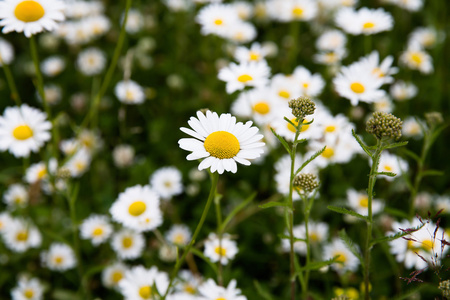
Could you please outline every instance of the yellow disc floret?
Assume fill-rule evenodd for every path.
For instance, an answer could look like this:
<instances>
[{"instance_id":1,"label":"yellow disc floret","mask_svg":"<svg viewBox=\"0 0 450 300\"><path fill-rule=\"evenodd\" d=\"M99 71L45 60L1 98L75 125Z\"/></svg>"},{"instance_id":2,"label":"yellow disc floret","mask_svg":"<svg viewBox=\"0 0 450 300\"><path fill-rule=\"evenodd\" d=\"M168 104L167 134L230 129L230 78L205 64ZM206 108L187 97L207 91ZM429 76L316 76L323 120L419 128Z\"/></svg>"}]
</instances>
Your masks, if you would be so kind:
<instances>
[{"instance_id":1,"label":"yellow disc floret","mask_svg":"<svg viewBox=\"0 0 450 300\"><path fill-rule=\"evenodd\" d=\"M370 29L375 27L375 24L372 22L367 22L363 24L363 29Z\"/></svg>"},{"instance_id":2,"label":"yellow disc floret","mask_svg":"<svg viewBox=\"0 0 450 300\"><path fill-rule=\"evenodd\" d=\"M132 238L128 237L126 237L122 239L122 244L124 248L128 248L132 246L133 242Z\"/></svg>"},{"instance_id":3,"label":"yellow disc floret","mask_svg":"<svg viewBox=\"0 0 450 300\"><path fill-rule=\"evenodd\" d=\"M26 289L24 293L25 298L30 299L32 299L34 295L34 291L31 289Z\"/></svg>"},{"instance_id":4,"label":"yellow disc floret","mask_svg":"<svg viewBox=\"0 0 450 300\"><path fill-rule=\"evenodd\" d=\"M253 110L258 113L264 115L270 112L270 106L265 102L258 102L253 106Z\"/></svg>"},{"instance_id":5,"label":"yellow disc floret","mask_svg":"<svg viewBox=\"0 0 450 300\"><path fill-rule=\"evenodd\" d=\"M33 132L31 128L27 125L19 125L21 126L17 126L13 131L13 135L16 139L21 140L25 140L33 136Z\"/></svg>"},{"instance_id":6,"label":"yellow disc floret","mask_svg":"<svg viewBox=\"0 0 450 300\"><path fill-rule=\"evenodd\" d=\"M112 281L116 284L123 278L123 273L119 271L117 271L113 273L111 277Z\"/></svg>"},{"instance_id":7,"label":"yellow disc floret","mask_svg":"<svg viewBox=\"0 0 450 300\"><path fill-rule=\"evenodd\" d=\"M334 154L334 150L331 148L327 146L323 152L322 151L322 156L326 158L331 158Z\"/></svg>"},{"instance_id":8,"label":"yellow disc floret","mask_svg":"<svg viewBox=\"0 0 450 300\"><path fill-rule=\"evenodd\" d=\"M359 201L359 205L362 207L363 207L367 208L368 206L368 197L362 196L364 197L360 197Z\"/></svg>"},{"instance_id":9,"label":"yellow disc floret","mask_svg":"<svg viewBox=\"0 0 450 300\"><path fill-rule=\"evenodd\" d=\"M138 216L142 214L146 209L146 204L142 201L135 201L130 205L128 210L130 215L137 217Z\"/></svg>"},{"instance_id":10,"label":"yellow disc floret","mask_svg":"<svg viewBox=\"0 0 450 300\"><path fill-rule=\"evenodd\" d=\"M247 83L249 81L253 80L252 76L251 76L247 74L242 74L244 75L240 75L237 79L239 82L243 83Z\"/></svg>"},{"instance_id":11,"label":"yellow disc floret","mask_svg":"<svg viewBox=\"0 0 450 300\"><path fill-rule=\"evenodd\" d=\"M355 82L351 84L350 87L353 92L360 94L364 92L365 90L364 86L361 83Z\"/></svg>"},{"instance_id":12,"label":"yellow disc floret","mask_svg":"<svg viewBox=\"0 0 450 300\"><path fill-rule=\"evenodd\" d=\"M150 299L151 295L151 292L152 290L150 286L144 286L139 289L139 294L142 298L146 299Z\"/></svg>"},{"instance_id":13,"label":"yellow disc floret","mask_svg":"<svg viewBox=\"0 0 450 300\"><path fill-rule=\"evenodd\" d=\"M240 150L240 145L238 139L232 134L226 131L217 131L212 133L205 139L204 146L206 151L212 156L221 159L226 159L233 158Z\"/></svg>"},{"instance_id":14,"label":"yellow disc floret","mask_svg":"<svg viewBox=\"0 0 450 300\"><path fill-rule=\"evenodd\" d=\"M16 7L14 11L14 14L17 19L24 22L34 22L39 20L45 15L45 11L41 4L36 1L21 1Z\"/></svg>"},{"instance_id":15,"label":"yellow disc floret","mask_svg":"<svg viewBox=\"0 0 450 300\"><path fill-rule=\"evenodd\" d=\"M220 255L221 256L225 256L226 254L226 249L225 249L222 247L216 247L214 251L215 251L215 253Z\"/></svg>"}]
</instances>

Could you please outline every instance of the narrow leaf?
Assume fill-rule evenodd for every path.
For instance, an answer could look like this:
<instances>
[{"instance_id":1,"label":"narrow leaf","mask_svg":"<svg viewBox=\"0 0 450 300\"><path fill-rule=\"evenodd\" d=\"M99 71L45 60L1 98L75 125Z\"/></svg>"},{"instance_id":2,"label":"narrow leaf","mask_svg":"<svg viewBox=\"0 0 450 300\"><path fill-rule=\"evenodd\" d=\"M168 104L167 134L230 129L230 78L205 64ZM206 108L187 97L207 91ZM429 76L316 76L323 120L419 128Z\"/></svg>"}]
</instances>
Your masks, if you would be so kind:
<instances>
[{"instance_id":1,"label":"narrow leaf","mask_svg":"<svg viewBox=\"0 0 450 300\"><path fill-rule=\"evenodd\" d=\"M263 209L273 207L289 207L289 204L285 202L272 201L265 204L259 205L258 207Z\"/></svg>"},{"instance_id":2,"label":"narrow leaf","mask_svg":"<svg viewBox=\"0 0 450 300\"><path fill-rule=\"evenodd\" d=\"M403 230L393 235L391 235L375 239L371 242L370 246L372 246L378 243L385 242L387 242L398 239L411 234L412 233L422 228L425 224L425 223L422 224L416 227L408 229L409 230Z\"/></svg>"},{"instance_id":3,"label":"narrow leaf","mask_svg":"<svg viewBox=\"0 0 450 300\"><path fill-rule=\"evenodd\" d=\"M217 268L217 266L213 263L206 257L204 256L202 252L197 249L193 247L190 250L193 254L197 256L203 260L213 269L216 274L218 273Z\"/></svg>"},{"instance_id":4,"label":"narrow leaf","mask_svg":"<svg viewBox=\"0 0 450 300\"><path fill-rule=\"evenodd\" d=\"M356 131L352 130L352 134L360 146L369 157L372 157L372 154L369 149L367 145L364 144L364 143L355 132Z\"/></svg>"},{"instance_id":5,"label":"narrow leaf","mask_svg":"<svg viewBox=\"0 0 450 300\"><path fill-rule=\"evenodd\" d=\"M409 217L409 215L405 212L401 210L393 208L387 207L385 207L383 211L393 216L399 217L404 219L408 219Z\"/></svg>"},{"instance_id":6,"label":"narrow leaf","mask_svg":"<svg viewBox=\"0 0 450 300\"><path fill-rule=\"evenodd\" d=\"M273 300L272 296L271 296L267 290L263 289L258 281L254 280L253 283L255 287L257 292L263 299L268 300Z\"/></svg>"},{"instance_id":7,"label":"narrow leaf","mask_svg":"<svg viewBox=\"0 0 450 300\"><path fill-rule=\"evenodd\" d=\"M275 136L281 143L290 155L291 151L289 145L285 139L276 133L273 129L274 128L270 128L270 129Z\"/></svg>"},{"instance_id":8,"label":"narrow leaf","mask_svg":"<svg viewBox=\"0 0 450 300\"><path fill-rule=\"evenodd\" d=\"M397 174L392 172L376 172L376 175L383 175L391 177L393 177L397 176Z\"/></svg>"},{"instance_id":9,"label":"narrow leaf","mask_svg":"<svg viewBox=\"0 0 450 300\"><path fill-rule=\"evenodd\" d=\"M402 142L401 142L390 144L384 146L383 149L391 149L407 145L408 143L408 141L404 141Z\"/></svg>"},{"instance_id":10,"label":"narrow leaf","mask_svg":"<svg viewBox=\"0 0 450 300\"><path fill-rule=\"evenodd\" d=\"M443 176L444 174L444 172L443 171L435 170L425 170L427 171L423 171L422 174L423 177L428 176Z\"/></svg>"},{"instance_id":11,"label":"narrow leaf","mask_svg":"<svg viewBox=\"0 0 450 300\"><path fill-rule=\"evenodd\" d=\"M407 149L402 149L402 153L403 153L416 161L419 162L421 159L418 155L411 151Z\"/></svg>"},{"instance_id":12,"label":"narrow leaf","mask_svg":"<svg viewBox=\"0 0 450 300\"><path fill-rule=\"evenodd\" d=\"M299 167L295 173L296 176L299 172L300 172L312 161L324 152L326 148L326 146L323 147L323 148L315 153Z\"/></svg>"},{"instance_id":13,"label":"narrow leaf","mask_svg":"<svg viewBox=\"0 0 450 300\"><path fill-rule=\"evenodd\" d=\"M281 239L288 239L289 241L290 237L291 236L280 234L278 234L278 237ZM294 237L294 242L300 241L301 242L306 242L306 239L303 239Z\"/></svg>"},{"instance_id":14,"label":"narrow leaf","mask_svg":"<svg viewBox=\"0 0 450 300\"><path fill-rule=\"evenodd\" d=\"M332 264L338 261L338 259L339 255L336 256L326 261L314 262L310 263L300 268L300 271L306 271L317 270L321 268Z\"/></svg>"},{"instance_id":15,"label":"narrow leaf","mask_svg":"<svg viewBox=\"0 0 450 300\"><path fill-rule=\"evenodd\" d=\"M339 231L339 236L349 250L359 259L362 266L364 269L364 262L360 252L353 242L347 234L345 230L346 229L343 229Z\"/></svg>"},{"instance_id":16,"label":"narrow leaf","mask_svg":"<svg viewBox=\"0 0 450 300\"><path fill-rule=\"evenodd\" d=\"M253 201L256 196L257 193L255 192L252 194L246 199L242 202L230 212L223 222L220 228L220 232L224 232L227 226L236 214L238 213L250 203Z\"/></svg>"},{"instance_id":17,"label":"narrow leaf","mask_svg":"<svg viewBox=\"0 0 450 300\"><path fill-rule=\"evenodd\" d=\"M370 222L369 218L366 216L364 216L352 210L347 209L342 207L331 206L327 206L328 209L338 213L350 215L358 218L363 220L367 222Z\"/></svg>"}]
</instances>

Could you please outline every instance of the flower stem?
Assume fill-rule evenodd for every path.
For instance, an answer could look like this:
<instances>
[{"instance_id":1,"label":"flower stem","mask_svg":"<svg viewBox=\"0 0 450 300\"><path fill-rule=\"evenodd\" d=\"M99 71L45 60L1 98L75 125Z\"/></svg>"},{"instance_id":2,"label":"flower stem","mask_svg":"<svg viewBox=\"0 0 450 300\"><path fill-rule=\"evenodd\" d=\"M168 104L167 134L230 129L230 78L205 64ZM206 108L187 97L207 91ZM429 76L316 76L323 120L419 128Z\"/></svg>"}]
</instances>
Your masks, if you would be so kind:
<instances>
[{"instance_id":1,"label":"flower stem","mask_svg":"<svg viewBox=\"0 0 450 300\"><path fill-rule=\"evenodd\" d=\"M8 65L2 61L1 54L0 56L0 63L4 71L7 82L11 92L11 97L15 102L17 106L20 106L21 104L21 99L16 87L16 85L14 79L14 78Z\"/></svg>"},{"instance_id":2,"label":"flower stem","mask_svg":"<svg viewBox=\"0 0 450 300\"><path fill-rule=\"evenodd\" d=\"M214 196L214 202L216 211L217 227L217 234L219 241L219 248L222 249L222 239L223 233L221 229L222 225L222 217L220 203L221 198L220 196L216 196L215 198ZM217 277L218 275L218 285L223 286L223 278L222 273L223 269L222 262L222 251L223 250L219 251L218 272Z\"/></svg>"},{"instance_id":3,"label":"flower stem","mask_svg":"<svg viewBox=\"0 0 450 300\"><path fill-rule=\"evenodd\" d=\"M184 261L187 255L194 244L199 233L202 227L205 220L210 207L216 194L217 185L219 176L218 173L213 173L211 176L211 188L209 196L201 217L190 242L185 249L181 257L177 262L172 273L170 281L167 289L165 293L162 297L162 300L165 300L171 288L180 268Z\"/></svg>"}]
</instances>

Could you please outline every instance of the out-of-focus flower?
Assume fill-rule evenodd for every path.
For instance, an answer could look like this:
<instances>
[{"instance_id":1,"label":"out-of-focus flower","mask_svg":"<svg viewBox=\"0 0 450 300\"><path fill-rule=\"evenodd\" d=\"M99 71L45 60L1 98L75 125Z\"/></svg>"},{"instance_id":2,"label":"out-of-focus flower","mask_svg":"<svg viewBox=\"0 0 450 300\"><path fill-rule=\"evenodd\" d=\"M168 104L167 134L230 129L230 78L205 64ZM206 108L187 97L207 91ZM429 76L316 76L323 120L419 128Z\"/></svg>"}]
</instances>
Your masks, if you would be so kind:
<instances>
[{"instance_id":1,"label":"out-of-focus flower","mask_svg":"<svg viewBox=\"0 0 450 300\"><path fill-rule=\"evenodd\" d=\"M151 299L155 297L155 295L164 295L169 285L169 278L167 274L159 271L155 266L147 270L142 266L136 266L131 269L126 271L123 279L119 283L119 288L122 295L127 299L140 300ZM156 287L157 291L154 290Z\"/></svg>"},{"instance_id":2,"label":"out-of-focus flower","mask_svg":"<svg viewBox=\"0 0 450 300\"><path fill-rule=\"evenodd\" d=\"M126 104L139 104L143 103L145 99L145 95L144 90L139 84L132 80L127 80L125 81L121 81L116 85L115 90L115 94L119 101Z\"/></svg>"},{"instance_id":3,"label":"out-of-focus flower","mask_svg":"<svg viewBox=\"0 0 450 300\"><path fill-rule=\"evenodd\" d=\"M113 153L114 164L118 167L120 168L124 168L132 165L135 156L135 152L134 148L130 145L122 144L123 145L118 145L114 148Z\"/></svg>"},{"instance_id":4,"label":"out-of-focus flower","mask_svg":"<svg viewBox=\"0 0 450 300\"><path fill-rule=\"evenodd\" d=\"M49 77L54 77L58 75L64 70L65 66L65 62L63 58L59 56L52 56L42 61L41 65L41 69L43 74Z\"/></svg>"},{"instance_id":5,"label":"out-of-focus flower","mask_svg":"<svg viewBox=\"0 0 450 300\"><path fill-rule=\"evenodd\" d=\"M90 216L81 223L80 228L80 234L83 239L90 239L92 243L95 247L104 242L109 238L113 231L113 227L111 225L107 216L101 215L94 215L96 214Z\"/></svg>"},{"instance_id":6,"label":"out-of-focus flower","mask_svg":"<svg viewBox=\"0 0 450 300\"><path fill-rule=\"evenodd\" d=\"M103 51L97 48L92 47L84 50L79 54L76 63L78 68L82 74L88 76L92 76L100 74L104 70L106 63L106 57Z\"/></svg>"},{"instance_id":7,"label":"out-of-focus flower","mask_svg":"<svg viewBox=\"0 0 450 300\"><path fill-rule=\"evenodd\" d=\"M216 234L212 233L208 237L205 243L204 255L209 258L213 262L219 262L223 265L228 264L229 260L232 260L238 252L237 244L235 241L231 240L229 234L223 234L221 240Z\"/></svg>"},{"instance_id":8,"label":"out-of-focus flower","mask_svg":"<svg viewBox=\"0 0 450 300\"><path fill-rule=\"evenodd\" d=\"M134 259L140 257L145 245L145 241L144 236L140 233L127 229L123 229L115 233L114 233L111 239L111 246L112 248L120 259Z\"/></svg>"},{"instance_id":9,"label":"out-of-focus flower","mask_svg":"<svg viewBox=\"0 0 450 300\"><path fill-rule=\"evenodd\" d=\"M247 300L246 296L241 295L241 290L236 288L237 285L236 280L232 279L226 288L218 285L212 279L208 279L207 281L201 284L198 290L200 295L199 300L223 299L230 300Z\"/></svg>"},{"instance_id":10,"label":"out-of-focus flower","mask_svg":"<svg viewBox=\"0 0 450 300\"><path fill-rule=\"evenodd\" d=\"M432 57L417 44L410 44L406 50L401 54L399 60L406 66L411 69L415 70L419 70L421 73L428 74L432 73L434 69L432 62Z\"/></svg>"},{"instance_id":11,"label":"out-of-focus flower","mask_svg":"<svg viewBox=\"0 0 450 300\"><path fill-rule=\"evenodd\" d=\"M183 191L182 179L182 175L180 171L175 167L164 167L155 171L152 175L150 179L150 184L154 191L163 199L169 199L173 197L182 193Z\"/></svg>"},{"instance_id":12,"label":"out-of-focus flower","mask_svg":"<svg viewBox=\"0 0 450 300\"><path fill-rule=\"evenodd\" d=\"M14 57L14 50L12 46L9 42L4 39L0 38L0 67L4 66L2 65L4 64L8 65L13 61Z\"/></svg>"},{"instance_id":13,"label":"out-of-focus flower","mask_svg":"<svg viewBox=\"0 0 450 300\"><path fill-rule=\"evenodd\" d=\"M417 94L418 90L416 86L412 83L410 82L406 82L399 80L392 85L390 89L390 93L393 98L398 101L401 101L408 100L415 97Z\"/></svg>"},{"instance_id":14,"label":"out-of-focus flower","mask_svg":"<svg viewBox=\"0 0 450 300\"><path fill-rule=\"evenodd\" d=\"M17 286L11 290L12 300L43 300L44 287L37 278L29 278L25 276L21 276L18 281Z\"/></svg>"},{"instance_id":15,"label":"out-of-focus flower","mask_svg":"<svg viewBox=\"0 0 450 300\"><path fill-rule=\"evenodd\" d=\"M4 192L3 197L3 201L8 207L12 208L19 207L23 207L27 205L29 200L29 197L28 192L25 186L21 184L13 184L8 187L8 189Z\"/></svg>"},{"instance_id":16,"label":"out-of-focus flower","mask_svg":"<svg viewBox=\"0 0 450 300\"><path fill-rule=\"evenodd\" d=\"M259 87L264 87L268 82L268 78L270 75L270 69L266 62L266 61L253 61L249 62L245 62L238 65L234 63L230 63L230 65L220 70L218 76L219 79L226 82L226 89L227 93L231 94L237 90L241 90L248 86Z\"/></svg>"},{"instance_id":17,"label":"out-of-focus flower","mask_svg":"<svg viewBox=\"0 0 450 300\"><path fill-rule=\"evenodd\" d=\"M6 230L2 231L2 235L6 246L13 251L20 253L24 252L30 248L37 248L41 245L42 239L41 235L37 228L33 225L26 221L22 219L13 219L5 226Z\"/></svg>"},{"instance_id":18,"label":"out-of-focus flower","mask_svg":"<svg viewBox=\"0 0 450 300\"><path fill-rule=\"evenodd\" d=\"M50 245L49 250L41 253L42 264L50 270L62 272L71 269L75 267L77 263L75 255L72 249L68 245L61 243L54 243Z\"/></svg>"},{"instance_id":19,"label":"out-of-focus flower","mask_svg":"<svg viewBox=\"0 0 450 300\"><path fill-rule=\"evenodd\" d=\"M333 258L337 256L336 263L331 264L331 268L340 274L344 274L347 271L354 272L358 269L359 261L357 257L347 248L342 240L334 238L331 243L324 246L324 259L329 259Z\"/></svg>"},{"instance_id":20,"label":"out-of-focus flower","mask_svg":"<svg viewBox=\"0 0 450 300\"><path fill-rule=\"evenodd\" d=\"M125 272L130 269L123 263L121 262L117 262L105 268L102 272L102 282L105 287L112 288L118 288L118 284L125 276Z\"/></svg>"},{"instance_id":21,"label":"out-of-focus flower","mask_svg":"<svg viewBox=\"0 0 450 300\"><path fill-rule=\"evenodd\" d=\"M367 35L375 34L384 31L388 31L392 29L394 21L391 15L381 8L375 9L371 9L364 7L357 11L351 8L346 7L338 11L335 17L336 24L340 27L346 32L354 35L358 35L362 34Z\"/></svg>"}]
</instances>

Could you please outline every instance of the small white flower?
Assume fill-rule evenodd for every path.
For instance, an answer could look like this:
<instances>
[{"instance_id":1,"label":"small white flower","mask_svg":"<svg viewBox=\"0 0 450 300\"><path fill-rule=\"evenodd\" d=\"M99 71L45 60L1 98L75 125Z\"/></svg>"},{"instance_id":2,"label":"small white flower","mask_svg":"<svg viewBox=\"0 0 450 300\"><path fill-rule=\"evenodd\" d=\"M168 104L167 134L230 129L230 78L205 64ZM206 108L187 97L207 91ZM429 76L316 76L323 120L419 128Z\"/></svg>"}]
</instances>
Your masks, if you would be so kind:
<instances>
[{"instance_id":1,"label":"small white flower","mask_svg":"<svg viewBox=\"0 0 450 300\"><path fill-rule=\"evenodd\" d=\"M344 274L347 271L354 272L358 269L359 261L357 257L350 251L340 239L334 238L331 243L324 246L324 259L331 259L337 256L336 263L332 264L331 266L334 270L340 274Z\"/></svg>"},{"instance_id":2,"label":"small white flower","mask_svg":"<svg viewBox=\"0 0 450 300\"><path fill-rule=\"evenodd\" d=\"M236 288L236 280L231 280L227 287L218 286L212 279L208 279L207 281L200 285L199 290L200 297L197 299L202 300L216 300L220 299L231 300L247 300L246 296L241 295L241 290Z\"/></svg>"},{"instance_id":3,"label":"small white flower","mask_svg":"<svg viewBox=\"0 0 450 300\"><path fill-rule=\"evenodd\" d=\"M242 22L238 15L236 10L230 5L226 4L211 4L202 8L198 13L196 17L196 22L201 25L201 33L204 35L213 34L218 35L223 37L227 34L227 30L233 25L237 23L242 23Z\"/></svg>"},{"instance_id":4,"label":"small white flower","mask_svg":"<svg viewBox=\"0 0 450 300\"><path fill-rule=\"evenodd\" d=\"M145 241L144 236L140 233L127 229L123 229L112 235L111 244L112 248L120 259L135 259L141 256L143 250L145 245Z\"/></svg>"},{"instance_id":5,"label":"small white flower","mask_svg":"<svg viewBox=\"0 0 450 300\"><path fill-rule=\"evenodd\" d=\"M43 298L44 287L37 278L30 278L23 276L21 276L18 281L17 286L11 290L12 300L42 300Z\"/></svg>"},{"instance_id":6,"label":"small white flower","mask_svg":"<svg viewBox=\"0 0 450 300\"><path fill-rule=\"evenodd\" d=\"M417 121L415 117L409 116L403 120L402 131L402 135L406 136L407 137L419 138L423 136L423 131L421 126Z\"/></svg>"},{"instance_id":7,"label":"small white flower","mask_svg":"<svg viewBox=\"0 0 450 300\"><path fill-rule=\"evenodd\" d=\"M163 199L169 199L173 197L182 193L183 191L182 179L182 175L180 171L175 167L164 167L155 171L150 178L150 184L154 191Z\"/></svg>"},{"instance_id":8,"label":"small white flower","mask_svg":"<svg viewBox=\"0 0 450 300\"><path fill-rule=\"evenodd\" d=\"M106 57L103 51L97 48L92 47L84 50L79 54L76 63L78 68L82 74L88 76L92 76L100 74L104 70L106 63Z\"/></svg>"},{"instance_id":9,"label":"small white flower","mask_svg":"<svg viewBox=\"0 0 450 300\"><path fill-rule=\"evenodd\" d=\"M390 89L390 93L393 98L398 101L402 101L409 100L413 98L417 95L418 91L418 89L414 84L410 82L406 82L399 80L392 85Z\"/></svg>"},{"instance_id":10,"label":"small white flower","mask_svg":"<svg viewBox=\"0 0 450 300\"><path fill-rule=\"evenodd\" d=\"M186 245L190 242L191 238L191 232L187 226L183 224L178 224L180 225L174 224L166 234L165 236L167 241L168 241L173 244L178 245Z\"/></svg>"},{"instance_id":11,"label":"small white flower","mask_svg":"<svg viewBox=\"0 0 450 300\"><path fill-rule=\"evenodd\" d=\"M72 249L68 245L61 243L52 243L48 251L41 252L41 258L43 266L44 266L51 270L56 271L62 272L71 269L75 267L77 263L75 255Z\"/></svg>"},{"instance_id":12,"label":"small white flower","mask_svg":"<svg viewBox=\"0 0 450 300\"><path fill-rule=\"evenodd\" d=\"M65 66L65 62L63 58L59 56L51 56L53 57L49 57L41 62L41 69L43 74L49 77L54 77L58 75L64 70Z\"/></svg>"},{"instance_id":13,"label":"small white flower","mask_svg":"<svg viewBox=\"0 0 450 300\"><path fill-rule=\"evenodd\" d=\"M396 176L392 177L390 176L380 175L381 177L387 179L385 180L391 181L398 177L400 177L402 173L406 173L408 170L408 165L406 161L395 155L387 152L383 152L381 155L379 162L379 167L378 172L388 172L396 174ZM370 159L369 163L371 166L372 162Z\"/></svg>"},{"instance_id":14,"label":"small white flower","mask_svg":"<svg viewBox=\"0 0 450 300\"><path fill-rule=\"evenodd\" d=\"M139 104L143 103L146 97L145 96L144 89L138 84L134 81L130 80L125 80L127 81L121 81L116 85L115 90L115 94L118 99L122 102L126 104Z\"/></svg>"},{"instance_id":15,"label":"small white flower","mask_svg":"<svg viewBox=\"0 0 450 300\"><path fill-rule=\"evenodd\" d=\"M112 288L118 288L118 285L121 280L125 277L125 272L129 270L129 268L124 264L120 262L117 262L105 268L102 272L102 282L105 287Z\"/></svg>"},{"instance_id":16,"label":"small white flower","mask_svg":"<svg viewBox=\"0 0 450 300\"><path fill-rule=\"evenodd\" d=\"M8 189L4 192L3 199L4 203L9 207L13 208L18 207L23 207L27 205L29 200L29 197L28 192L25 186L21 184L13 184L8 187Z\"/></svg>"},{"instance_id":17,"label":"small white flower","mask_svg":"<svg viewBox=\"0 0 450 300\"><path fill-rule=\"evenodd\" d=\"M364 7L357 11L346 7L338 11L335 17L335 21L337 26L341 27L344 31L351 34L356 35L362 34L367 35L375 34L384 31L388 31L392 29L394 22L392 16L381 8L375 9L371 9Z\"/></svg>"},{"instance_id":18,"label":"small white flower","mask_svg":"<svg viewBox=\"0 0 450 300\"><path fill-rule=\"evenodd\" d=\"M323 242L328 238L329 227L327 223L322 222L318 222L310 221L308 224L308 229L309 241L311 245L317 246ZM306 228L304 223L300 225L294 226L293 231L295 238L300 239L306 239ZM300 254L305 255L307 251L306 243L302 241L294 241L294 251ZM289 253L290 249L290 243L289 239L285 238L282 241L282 246L284 251ZM286 236L290 234L286 232Z\"/></svg>"},{"instance_id":19,"label":"small white flower","mask_svg":"<svg viewBox=\"0 0 450 300\"><path fill-rule=\"evenodd\" d=\"M234 63L230 63L230 65L220 70L218 76L219 79L226 82L226 91L230 94L238 90L241 90L248 86L259 87L264 87L268 82L268 78L270 75L270 69L266 61L258 61L244 62L238 65Z\"/></svg>"},{"instance_id":20,"label":"small white flower","mask_svg":"<svg viewBox=\"0 0 450 300\"><path fill-rule=\"evenodd\" d=\"M124 296L125 300L144 300L153 299L157 294L164 295L169 285L169 278L167 274L159 271L155 266L147 270L142 266L136 266L125 272L125 276L119 283L120 292ZM157 291L154 290L156 287Z\"/></svg>"},{"instance_id":21,"label":"small white flower","mask_svg":"<svg viewBox=\"0 0 450 300\"><path fill-rule=\"evenodd\" d=\"M260 61L264 59L268 54L268 50L267 47L262 46L258 43L252 43L252 45L248 48L241 46L237 47L235 51L234 56L237 61L241 63L244 62L256 61Z\"/></svg>"},{"instance_id":22,"label":"small white flower","mask_svg":"<svg viewBox=\"0 0 450 300\"><path fill-rule=\"evenodd\" d=\"M346 43L347 43L347 39L344 33L343 34L340 30L332 29L333 30L328 30L321 34L316 41L316 48L322 51L334 51L335 49L344 48Z\"/></svg>"},{"instance_id":23,"label":"small white flower","mask_svg":"<svg viewBox=\"0 0 450 300\"><path fill-rule=\"evenodd\" d=\"M298 83L300 88L301 95L311 97L317 97L322 91L325 85L325 82L322 77L318 74L313 74L307 69L301 66L299 66L294 69L293 76Z\"/></svg>"},{"instance_id":24,"label":"small white flower","mask_svg":"<svg viewBox=\"0 0 450 300\"><path fill-rule=\"evenodd\" d=\"M93 214L83 221L80 226L80 234L83 239L90 239L92 243L95 247L104 242L109 238L113 231L113 227L111 225L107 216L101 215L97 215Z\"/></svg>"},{"instance_id":25,"label":"small white flower","mask_svg":"<svg viewBox=\"0 0 450 300\"><path fill-rule=\"evenodd\" d=\"M140 11L136 9L130 9L128 13L125 29L129 34L135 34L139 32L143 28L144 24L144 17Z\"/></svg>"},{"instance_id":26,"label":"small white flower","mask_svg":"<svg viewBox=\"0 0 450 300\"><path fill-rule=\"evenodd\" d=\"M212 262L216 262L220 261L220 263L224 265L228 264L229 260L233 260L238 251L237 244L235 241L231 240L229 234L223 234L221 241L214 233L210 233L205 243L204 255L209 258Z\"/></svg>"},{"instance_id":27,"label":"small white flower","mask_svg":"<svg viewBox=\"0 0 450 300\"><path fill-rule=\"evenodd\" d=\"M38 248L41 244L42 238L40 233L36 227L28 222L22 219L12 219L6 226L6 230L2 231L5 244L8 248L15 252L21 253L26 251L30 248Z\"/></svg>"},{"instance_id":28,"label":"small white flower","mask_svg":"<svg viewBox=\"0 0 450 300\"><path fill-rule=\"evenodd\" d=\"M12 217L8 212L0 212L0 234L2 234L6 232L6 230L11 224L14 219Z\"/></svg>"},{"instance_id":29,"label":"small white flower","mask_svg":"<svg viewBox=\"0 0 450 300\"><path fill-rule=\"evenodd\" d=\"M417 44L412 44L401 54L399 59L401 63L413 70L418 70L424 74L430 74L434 71L432 57Z\"/></svg>"},{"instance_id":30,"label":"small white flower","mask_svg":"<svg viewBox=\"0 0 450 300\"><path fill-rule=\"evenodd\" d=\"M74 154L66 163L64 167L68 169L71 174L72 177L81 177L88 169L90 165L91 161L92 158L90 153L83 147Z\"/></svg>"},{"instance_id":31,"label":"small white flower","mask_svg":"<svg viewBox=\"0 0 450 300\"><path fill-rule=\"evenodd\" d=\"M369 215L368 214L368 196L366 192L357 192L356 190L352 189L348 189L347 192L347 199L350 207L359 214L365 216ZM378 199L372 199L372 214L374 215L381 212L383 210L384 206L382 201Z\"/></svg>"},{"instance_id":32,"label":"small white flower","mask_svg":"<svg viewBox=\"0 0 450 300\"><path fill-rule=\"evenodd\" d=\"M114 148L113 153L114 164L119 168L124 168L132 165L134 160L135 155L135 151L133 147L131 145L123 144L122 145L118 145Z\"/></svg>"}]
</instances>

